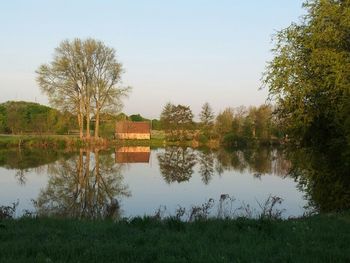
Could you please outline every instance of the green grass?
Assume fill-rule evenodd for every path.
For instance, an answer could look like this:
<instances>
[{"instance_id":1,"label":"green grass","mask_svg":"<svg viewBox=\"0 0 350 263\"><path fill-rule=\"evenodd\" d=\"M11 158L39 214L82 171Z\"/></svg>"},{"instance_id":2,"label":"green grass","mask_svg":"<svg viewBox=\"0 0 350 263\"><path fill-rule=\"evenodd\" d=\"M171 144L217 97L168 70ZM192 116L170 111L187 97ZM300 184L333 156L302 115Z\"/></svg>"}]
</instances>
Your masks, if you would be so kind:
<instances>
[{"instance_id":1,"label":"green grass","mask_svg":"<svg viewBox=\"0 0 350 263\"><path fill-rule=\"evenodd\" d=\"M247 219L198 221L185 223L174 219L169 219L161 221L150 218L136 218L129 221L122 221L115 223L111 221L91 221L67 219L36 219L28 218L4 220L0 222L0 262L173 262L350 262L350 213L343 214L315 216L308 218L272 221Z\"/></svg>"},{"instance_id":2,"label":"green grass","mask_svg":"<svg viewBox=\"0 0 350 263\"><path fill-rule=\"evenodd\" d=\"M56 148L77 147L81 147L90 145L95 145L100 142L88 141L84 141L80 140L77 136L61 135L0 135L0 147L7 148L19 147L30 148L30 147L45 148L52 147ZM149 140L104 140L103 143L104 146L148 146L157 148L167 146L185 146L189 147L193 146L192 141L178 142L169 142L160 136L158 137L152 138Z\"/></svg>"},{"instance_id":3,"label":"green grass","mask_svg":"<svg viewBox=\"0 0 350 263\"><path fill-rule=\"evenodd\" d=\"M9 148L14 147L41 147L39 148L47 147L66 148L64 147L75 145L79 146L79 140L76 136L60 135L0 135L0 147L5 147Z\"/></svg>"},{"instance_id":4,"label":"green grass","mask_svg":"<svg viewBox=\"0 0 350 263\"><path fill-rule=\"evenodd\" d=\"M218 146L213 147L204 143L196 142L191 140L183 141L167 141L165 138L164 132L160 131L152 131L152 136L150 140L122 140L106 139L99 141L89 140L80 140L78 136L70 135L0 135L0 147L5 148L23 147L24 148L59 148L61 149L70 147L81 147L98 145L101 146L149 146L153 148L157 148L161 147L170 146L193 147L194 148L206 146L204 147L214 148Z\"/></svg>"}]
</instances>

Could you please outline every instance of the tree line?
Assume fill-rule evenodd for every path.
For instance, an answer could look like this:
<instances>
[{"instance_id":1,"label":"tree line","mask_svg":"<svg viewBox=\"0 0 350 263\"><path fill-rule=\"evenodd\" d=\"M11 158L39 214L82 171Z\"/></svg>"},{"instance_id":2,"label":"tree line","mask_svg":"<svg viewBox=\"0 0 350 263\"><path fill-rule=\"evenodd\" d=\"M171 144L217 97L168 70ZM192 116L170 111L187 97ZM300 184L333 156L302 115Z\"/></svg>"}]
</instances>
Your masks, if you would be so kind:
<instances>
[{"instance_id":1,"label":"tree line","mask_svg":"<svg viewBox=\"0 0 350 263\"><path fill-rule=\"evenodd\" d=\"M262 105L258 107L253 106L249 107L242 106L234 108L227 108L215 115L210 104L206 102L203 105L199 117L199 122L194 122L194 115L189 106L181 105L175 105L171 103L167 103L163 109L160 118L160 127L165 131L167 140L185 140L196 139L202 142L206 142L210 140L218 140L228 146L236 146L245 145L255 141L269 143L273 140L283 138L284 134L280 131L277 120L273 115L273 107L270 105Z\"/></svg>"},{"instance_id":2,"label":"tree line","mask_svg":"<svg viewBox=\"0 0 350 263\"><path fill-rule=\"evenodd\" d=\"M18 101L8 101L0 104L0 134L58 134L62 135L69 134L75 135L79 128L76 119L78 118L75 114L57 109L34 102ZM106 138L112 138L115 130L115 125L116 121L126 120L135 121L152 121L137 114L127 115L121 112L117 114L109 113L104 113L100 114L100 128L99 135ZM160 127L156 122L160 122L156 119L151 122L155 125L156 129ZM90 129L94 129L94 124L90 122Z\"/></svg>"},{"instance_id":3,"label":"tree line","mask_svg":"<svg viewBox=\"0 0 350 263\"><path fill-rule=\"evenodd\" d=\"M32 133L41 134L45 133L62 134L66 134L71 130L77 129L74 120L74 115L67 112L63 112L37 103L18 101L8 101L0 104L0 133L9 134L15 134Z\"/></svg>"}]
</instances>

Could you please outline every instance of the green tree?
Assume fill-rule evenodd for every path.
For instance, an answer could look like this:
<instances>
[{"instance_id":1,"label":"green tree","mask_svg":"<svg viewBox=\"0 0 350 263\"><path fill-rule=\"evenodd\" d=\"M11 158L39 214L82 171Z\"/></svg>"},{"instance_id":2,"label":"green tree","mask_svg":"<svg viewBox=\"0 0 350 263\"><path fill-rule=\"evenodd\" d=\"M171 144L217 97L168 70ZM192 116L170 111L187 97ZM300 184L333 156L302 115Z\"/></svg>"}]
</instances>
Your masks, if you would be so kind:
<instances>
[{"instance_id":1,"label":"green tree","mask_svg":"<svg viewBox=\"0 0 350 263\"><path fill-rule=\"evenodd\" d=\"M138 122L146 121L148 119L143 118L140 114L132 114L134 115L130 115L129 117L131 121Z\"/></svg>"},{"instance_id":2,"label":"green tree","mask_svg":"<svg viewBox=\"0 0 350 263\"><path fill-rule=\"evenodd\" d=\"M152 130L161 130L162 128L160 120L156 119L153 119L151 123L152 123Z\"/></svg>"},{"instance_id":3,"label":"green tree","mask_svg":"<svg viewBox=\"0 0 350 263\"><path fill-rule=\"evenodd\" d=\"M311 0L305 2L304 6L308 13L301 19L300 23L294 23L287 28L277 33L275 39L274 58L269 63L264 76L264 83L269 90L270 98L276 102L277 106L276 112L284 127L292 139L304 145L318 146L326 151L339 154L341 152L349 156L350 134L350 49L349 41L350 37L350 0L341 1L325 0Z\"/></svg>"},{"instance_id":4,"label":"green tree","mask_svg":"<svg viewBox=\"0 0 350 263\"><path fill-rule=\"evenodd\" d=\"M224 135L230 132L231 132L232 128L233 120L234 119L233 110L232 108L226 108L224 111L219 113L216 118L215 124L215 128L217 133L221 139L222 139Z\"/></svg>"},{"instance_id":5,"label":"green tree","mask_svg":"<svg viewBox=\"0 0 350 263\"><path fill-rule=\"evenodd\" d=\"M320 211L328 211L330 199L332 206L340 200L340 207L345 207L343 201L347 201L349 197L336 199L330 198L325 198L325 192L320 190L326 185L333 186L332 182L336 182L335 189L327 190L327 194L333 192L342 192L341 196L348 196L349 182L350 160L350 26L350 0L339 1L327 0L311 0L304 3L307 13L298 24L295 23L276 34L275 39L274 58L269 63L264 78L265 85L269 90L270 98L276 102L276 113L289 138L304 147L320 160L315 165L312 160L308 162L323 169L317 180L310 180L308 188L320 200L327 199L327 208L320 206ZM311 174L305 178L319 176L311 169Z\"/></svg>"},{"instance_id":6,"label":"green tree","mask_svg":"<svg viewBox=\"0 0 350 263\"><path fill-rule=\"evenodd\" d=\"M66 133L71 128L75 128L73 119L73 115L66 112L62 113L55 109L42 105L36 103L20 101L9 101L4 103L0 104L0 128L1 132L18 134L19 133Z\"/></svg>"},{"instance_id":7,"label":"green tree","mask_svg":"<svg viewBox=\"0 0 350 263\"><path fill-rule=\"evenodd\" d=\"M189 106L179 105L176 106L168 102L163 109L160 119L169 139L177 139L181 141L187 138L188 132L193 126L193 114Z\"/></svg>"},{"instance_id":8,"label":"green tree","mask_svg":"<svg viewBox=\"0 0 350 263\"><path fill-rule=\"evenodd\" d=\"M200 125L204 135L210 138L212 134L215 116L213 111L209 103L207 102L203 104L202 109L199 115L200 119Z\"/></svg>"}]
</instances>

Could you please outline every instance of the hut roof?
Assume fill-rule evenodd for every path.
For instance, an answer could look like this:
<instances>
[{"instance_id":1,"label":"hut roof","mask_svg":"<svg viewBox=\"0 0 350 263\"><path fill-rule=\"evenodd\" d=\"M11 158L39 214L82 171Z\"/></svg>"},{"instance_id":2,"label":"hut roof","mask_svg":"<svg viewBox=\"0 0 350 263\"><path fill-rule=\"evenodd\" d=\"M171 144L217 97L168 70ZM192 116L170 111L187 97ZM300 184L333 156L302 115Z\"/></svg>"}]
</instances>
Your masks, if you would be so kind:
<instances>
[{"instance_id":1,"label":"hut roof","mask_svg":"<svg viewBox=\"0 0 350 263\"><path fill-rule=\"evenodd\" d=\"M116 124L116 133L137 133L146 134L150 133L150 123L148 122L141 122L123 121L118 121Z\"/></svg>"}]
</instances>

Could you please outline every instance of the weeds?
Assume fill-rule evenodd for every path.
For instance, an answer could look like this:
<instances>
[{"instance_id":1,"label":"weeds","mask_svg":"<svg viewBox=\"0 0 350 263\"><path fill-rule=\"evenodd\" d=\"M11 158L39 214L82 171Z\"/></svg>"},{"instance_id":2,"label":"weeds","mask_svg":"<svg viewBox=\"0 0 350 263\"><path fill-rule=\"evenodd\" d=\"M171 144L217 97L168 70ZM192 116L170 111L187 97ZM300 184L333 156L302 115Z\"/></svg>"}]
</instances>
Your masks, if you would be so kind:
<instances>
[{"instance_id":1,"label":"weeds","mask_svg":"<svg viewBox=\"0 0 350 263\"><path fill-rule=\"evenodd\" d=\"M256 201L260 209L261 210L253 209L250 205L243 202L239 205L236 199L227 194L222 194L217 204L213 198L211 198L201 205L194 205L188 209L180 206L176 209L174 214L166 215L167 210L166 206L160 206L152 216L148 216L149 219L157 221L168 220L174 220L186 222L190 222L213 219L234 219L238 218L257 219L263 219L274 220L281 219L285 209L277 208L282 204L283 199L277 196L270 196L263 202ZM15 217L17 207L19 203L18 201L12 204L12 206L0 206L0 219L10 219ZM106 207L105 215L104 218L111 218L119 209L119 203L116 202L112 207ZM22 217L40 217L36 211L23 210ZM125 219L130 222L136 220L140 217ZM215 213L213 208L217 205L217 212ZM35 207L35 202L33 199L32 201ZM119 215L118 218L122 218Z\"/></svg>"},{"instance_id":2,"label":"weeds","mask_svg":"<svg viewBox=\"0 0 350 263\"><path fill-rule=\"evenodd\" d=\"M0 220L5 219L11 219L15 217L16 209L19 203L19 201L12 203L12 205L10 206L0 206Z\"/></svg>"},{"instance_id":3,"label":"weeds","mask_svg":"<svg viewBox=\"0 0 350 263\"><path fill-rule=\"evenodd\" d=\"M284 209L279 209L275 208L276 206L282 204L283 200L283 199L277 196L272 196L270 195L267 200L263 203L262 204L257 201L258 204L261 209L261 212L259 218L262 219L280 219L282 215L282 213L286 210Z\"/></svg>"},{"instance_id":4,"label":"weeds","mask_svg":"<svg viewBox=\"0 0 350 263\"><path fill-rule=\"evenodd\" d=\"M205 203L200 206L193 206L190 210L190 215L188 221L191 222L199 220L204 220L208 219L209 213L210 215L210 210L213 208L214 204L214 199L211 198Z\"/></svg>"},{"instance_id":5,"label":"weeds","mask_svg":"<svg viewBox=\"0 0 350 263\"><path fill-rule=\"evenodd\" d=\"M283 201L281 197L271 195L263 202L256 201L260 209L258 210L253 208L244 202L238 205L235 198L227 194L222 194L217 205L217 212L216 214L212 211L215 206L215 200L211 198L203 204L194 206L188 209L180 206L176 209L174 215L166 217L166 206L159 207L151 218L159 220L167 220L171 219L186 222L192 222L201 220L218 219L234 219L241 218L267 220L276 220L281 219L285 209L281 209L277 207L281 205Z\"/></svg>"}]
</instances>

